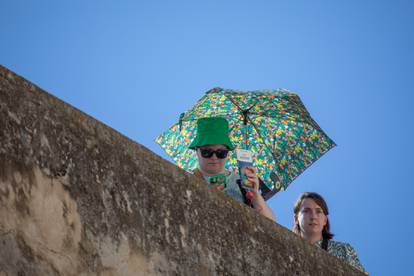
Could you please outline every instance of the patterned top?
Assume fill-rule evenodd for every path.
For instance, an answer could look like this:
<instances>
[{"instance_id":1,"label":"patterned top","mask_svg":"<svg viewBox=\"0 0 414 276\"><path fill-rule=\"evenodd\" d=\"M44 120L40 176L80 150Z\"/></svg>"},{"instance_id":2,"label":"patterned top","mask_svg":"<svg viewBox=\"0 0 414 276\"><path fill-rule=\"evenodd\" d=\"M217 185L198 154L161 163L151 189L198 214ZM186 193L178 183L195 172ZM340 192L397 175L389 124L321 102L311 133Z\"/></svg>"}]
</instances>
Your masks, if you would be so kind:
<instances>
[{"instance_id":1,"label":"patterned top","mask_svg":"<svg viewBox=\"0 0 414 276\"><path fill-rule=\"evenodd\" d=\"M234 173L235 172L231 172L230 175L227 175L227 181L226 179L227 185L227 186L225 190L224 191L225 194L241 202L244 202L244 199L240 189L237 183L237 180L240 179L239 175ZM203 176L203 177L207 184L209 181L209 177L205 176Z\"/></svg>"},{"instance_id":2,"label":"patterned top","mask_svg":"<svg viewBox=\"0 0 414 276\"><path fill-rule=\"evenodd\" d=\"M360 262L356 252L354 249L350 244L336 241L333 240L329 240L328 243L327 251L329 254L334 256L347 263L360 270L361 271L366 273L361 263ZM319 241L314 244L320 248L322 248L322 240Z\"/></svg>"}]
</instances>

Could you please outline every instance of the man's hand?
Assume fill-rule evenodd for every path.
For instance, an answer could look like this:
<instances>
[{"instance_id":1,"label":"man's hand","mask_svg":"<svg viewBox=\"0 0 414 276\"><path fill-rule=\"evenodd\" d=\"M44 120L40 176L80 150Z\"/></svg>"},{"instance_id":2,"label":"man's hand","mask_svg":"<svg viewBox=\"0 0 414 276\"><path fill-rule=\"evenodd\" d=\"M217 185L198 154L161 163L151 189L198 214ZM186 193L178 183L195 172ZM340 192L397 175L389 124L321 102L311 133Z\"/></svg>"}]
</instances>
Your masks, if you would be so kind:
<instances>
[{"instance_id":1,"label":"man's hand","mask_svg":"<svg viewBox=\"0 0 414 276\"><path fill-rule=\"evenodd\" d=\"M274 221L276 221L276 219L272 211L267 205L259 190L259 180L257 174L257 169L251 166L247 166L243 168L243 171L252 187L253 197L251 201L255 210L261 214Z\"/></svg>"},{"instance_id":2,"label":"man's hand","mask_svg":"<svg viewBox=\"0 0 414 276\"><path fill-rule=\"evenodd\" d=\"M259 180L257 174L257 170L255 167L249 166L247 166L243 168L243 172L244 172L246 176L249 181L249 183L252 188L252 190L255 195L258 193L259 193Z\"/></svg>"}]
</instances>

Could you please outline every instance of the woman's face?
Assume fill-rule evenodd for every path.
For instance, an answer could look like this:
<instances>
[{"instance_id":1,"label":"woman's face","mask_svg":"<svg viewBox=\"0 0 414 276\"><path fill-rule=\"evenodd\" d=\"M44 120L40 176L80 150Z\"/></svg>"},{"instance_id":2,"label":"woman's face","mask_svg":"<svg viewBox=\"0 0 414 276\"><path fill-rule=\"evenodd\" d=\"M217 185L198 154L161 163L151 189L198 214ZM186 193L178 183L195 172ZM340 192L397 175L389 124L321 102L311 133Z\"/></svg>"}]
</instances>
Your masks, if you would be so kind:
<instances>
[{"instance_id":1,"label":"woman's face","mask_svg":"<svg viewBox=\"0 0 414 276\"><path fill-rule=\"evenodd\" d=\"M318 235L322 236L322 231L327 222L327 217L324 213L322 208L318 205L316 203L313 199L305 198L302 202L301 206L299 210L298 214L296 214L294 219L296 224L298 223L300 227L302 237L308 237Z\"/></svg>"},{"instance_id":2,"label":"woman's face","mask_svg":"<svg viewBox=\"0 0 414 276\"><path fill-rule=\"evenodd\" d=\"M225 163L227 158L223 158L221 159L217 157L217 154L214 154L209 158L202 157L201 150L222 151L227 151L227 149L225 145L207 145L201 147L197 149L197 155L201 171L209 175L214 175L219 173L223 173L225 169Z\"/></svg>"}]
</instances>

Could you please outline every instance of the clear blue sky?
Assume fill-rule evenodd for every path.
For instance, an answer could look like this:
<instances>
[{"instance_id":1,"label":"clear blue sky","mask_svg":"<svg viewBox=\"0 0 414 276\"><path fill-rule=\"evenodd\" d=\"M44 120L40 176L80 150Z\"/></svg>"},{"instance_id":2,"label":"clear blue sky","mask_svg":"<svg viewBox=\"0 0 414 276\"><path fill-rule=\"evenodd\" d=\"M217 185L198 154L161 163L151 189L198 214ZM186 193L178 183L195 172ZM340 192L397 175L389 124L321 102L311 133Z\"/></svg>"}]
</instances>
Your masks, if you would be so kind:
<instances>
[{"instance_id":1,"label":"clear blue sky","mask_svg":"<svg viewBox=\"0 0 414 276\"><path fill-rule=\"evenodd\" d=\"M325 197L330 207L332 228L337 240L349 242L355 247L365 268L373 275L407 275L412 272L413 248L413 203L414 185L411 174L414 170L412 138L414 131L413 91L414 81L414 5L412 1L311 1L307 0L287 1L31 1L13 0L0 3L0 63L38 85L42 88L149 148L161 156L167 157L152 139L177 121L179 113L188 109L210 88L219 87L244 90L286 88L299 94L315 120L338 145L294 181L287 191L279 193L269 201L281 224L289 229L292 225L292 206L298 195L305 191L317 191Z\"/></svg>"}]
</instances>

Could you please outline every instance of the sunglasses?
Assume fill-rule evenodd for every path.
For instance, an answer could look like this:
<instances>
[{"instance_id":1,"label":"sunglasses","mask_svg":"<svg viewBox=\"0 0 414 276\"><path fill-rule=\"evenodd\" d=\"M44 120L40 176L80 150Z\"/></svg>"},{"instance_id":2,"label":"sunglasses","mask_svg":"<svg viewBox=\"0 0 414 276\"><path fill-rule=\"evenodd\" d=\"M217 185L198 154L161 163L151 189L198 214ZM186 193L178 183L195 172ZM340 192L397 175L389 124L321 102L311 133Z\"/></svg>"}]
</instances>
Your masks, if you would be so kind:
<instances>
[{"instance_id":1,"label":"sunglasses","mask_svg":"<svg viewBox=\"0 0 414 276\"><path fill-rule=\"evenodd\" d=\"M200 150L201 156L204 158L210 158L215 154L217 158L222 159L226 158L228 154L229 150L218 149L218 150L205 149L199 148Z\"/></svg>"}]
</instances>

